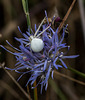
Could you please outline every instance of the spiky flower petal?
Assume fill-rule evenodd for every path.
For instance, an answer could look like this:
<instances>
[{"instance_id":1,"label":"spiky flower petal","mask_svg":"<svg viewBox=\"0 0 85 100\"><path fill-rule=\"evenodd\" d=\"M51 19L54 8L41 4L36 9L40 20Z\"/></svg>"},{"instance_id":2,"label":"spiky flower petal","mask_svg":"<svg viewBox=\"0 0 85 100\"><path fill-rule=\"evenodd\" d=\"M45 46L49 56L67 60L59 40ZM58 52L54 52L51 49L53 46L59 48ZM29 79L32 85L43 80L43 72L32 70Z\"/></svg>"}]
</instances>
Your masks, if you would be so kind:
<instances>
[{"instance_id":1,"label":"spiky flower petal","mask_svg":"<svg viewBox=\"0 0 85 100\"><path fill-rule=\"evenodd\" d=\"M32 32L31 35L29 29L28 30L26 33L26 34L21 32L20 28L18 26L18 28L20 32L23 36L23 38L15 38L19 43L20 41L19 49L18 49L14 47L7 41L6 42L12 47L19 52L14 52L14 53L8 50L4 47L1 44L1 47L5 49L7 51L14 55L16 58L17 62L15 66L17 66L14 69L8 68L5 69L11 70L15 70L16 72L21 74L21 75L18 80L24 75L28 73L31 73L31 77L29 78L27 83L26 85L27 87L28 83L30 83L33 89L33 84L37 79L38 78L40 79L38 83L36 84L39 85L40 83L41 87L41 94L42 92L43 86L45 86L45 91L47 88L48 84L48 80L50 76L50 73L53 80L53 77L54 69L62 68L63 67L67 68L66 64L64 63L63 59L68 58L74 58L78 57L78 55L68 56L66 56L66 51L65 53L61 52L62 50L62 48L68 48L69 51L70 46L67 46L66 43L63 43L65 32L65 31L67 27L67 24L66 26L63 30L63 32L60 38L57 33L58 33L58 28L54 31L48 21L47 13L45 12L47 20L48 23L44 24L42 24L42 29L43 31L37 31L36 24L35 27L35 33ZM30 40L32 36L35 37L35 36L40 39L42 39L43 43L44 43L44 47L42 51L38 52L34 52L32 49L30 43L31 45L31 40ZM61 65L57 62L60 61L62 64ZM26 69L23 73L22 69L23 70ZM37 29L39 30L39 28ZM42 32L42 34L40 33ZM36 36L35 34L36 32Z\"/></svg>"}]
</instances>

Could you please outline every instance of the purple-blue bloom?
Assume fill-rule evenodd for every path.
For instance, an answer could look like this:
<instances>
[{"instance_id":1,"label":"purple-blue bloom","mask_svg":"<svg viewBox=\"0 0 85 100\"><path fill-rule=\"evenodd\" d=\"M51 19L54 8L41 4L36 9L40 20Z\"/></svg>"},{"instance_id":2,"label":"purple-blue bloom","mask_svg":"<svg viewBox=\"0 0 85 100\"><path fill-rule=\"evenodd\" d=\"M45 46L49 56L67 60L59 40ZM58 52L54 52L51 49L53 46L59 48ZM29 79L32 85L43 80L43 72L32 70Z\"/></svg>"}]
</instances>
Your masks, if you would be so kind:
<instances>
[{"instance_id":1,"label":"purple-blue bloom","mask_svg":"<svg viewBox=\"0 0 85 100\"><path fill-rule=\"evenodd\" d=\"M31 34L29 28L28 31L27 30L26 34L21 32L20 28L18 26L18 28L20 32L23 36L23 38L15 38L19 43L20 41L20 44L19 49L14 47L7 41L6 42L13 48L17 51L19 52L14 52L14 53L8 50L4 47L1 44L1 47L5 49L7 51L13 54L16 58L17 62L15 66L17 66L13 69L5 67L7 68L5 69L11 70L15 70L16 72L21 74L21 75L18 80L25 74L30 73L31 73L31 77L29 78L27 83L26 85L27 87L28 83L30 83L32 88L36 88L32 86L34 85L33 84L37 79L38 78L39 78L39 82L36 84L39 85L40 83L41 87L41 94L42 92L43 86L45 86L45 90L47 90L48 82L48 80L51 74L52 80L53 78L53 74L55 69L61 68L63 67L67 68L66 64L64 63L63 59L68 58L75 58L79 56L79 55L66 56L67 52L61 52L62 50L62 48L68 48L69 51L70 46L67 46L66 43L63 43L65 32L65 31L67 27L67 24L65 28L63 28L63 32L60 38L57 33L58 33L58 28L54 31L48 21L47 13L45 11L46 15L46 18L48 23L44 24L42 24L42 30L46 30L40 35L39 35L42 31L39 31L37 32L36 37L43 40L44 46L42 51L38 52L33 52L32 48L31 47L31 41L32 41L30 37L35 35L36 34L32 31L31 30ZM37 28L35 24L35 33L37 30ZM60 65L58 62L59 60L61 63ZM24 70L25 68L26 70L22 72L22 70ZM45 28L50 27L47 29ZM40 36L38 37L37 37L38 35Z\"/></svg>"}]
</instances>

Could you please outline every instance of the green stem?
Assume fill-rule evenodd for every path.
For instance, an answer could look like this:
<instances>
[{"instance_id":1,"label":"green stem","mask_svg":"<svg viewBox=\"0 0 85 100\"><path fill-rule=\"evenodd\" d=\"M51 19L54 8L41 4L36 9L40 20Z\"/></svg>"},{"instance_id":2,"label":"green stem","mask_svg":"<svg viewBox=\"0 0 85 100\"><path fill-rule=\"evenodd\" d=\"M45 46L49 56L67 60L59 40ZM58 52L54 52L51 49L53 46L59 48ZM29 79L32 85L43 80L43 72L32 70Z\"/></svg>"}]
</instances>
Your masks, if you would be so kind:
<instances>
[{"instance_id":1,"label":"green stem","mask_svg":"<svg viewBox=\"0 0 85 100\"><path fill-rule=\"evenodd\" d=\"M85 74L72 68L70 67L68 67L69 70L79 75L84 78L85 78Z\"/></svg>"},{"instance_id":2,"label":"green stem","mask_svg":"<svg viewBox=\"0 0 85 100\"><path fill-rule=\"evenodd\" d=\"M30 28L30 33L31 31L31 26L29 13L28 4L28 0L22 0L22 3L25 14L26 15L28 28Z\"/></svg>"},{"instance_id":3,"label":"green stem","mask_svg":"<svg viewBox=\"0 0 85 100\"><path fill-rule=\"evenodd\" d=\"M67 69L71 71L84 78L85 78L85 73L83 73L73 68L69 67ZM58 61L58 64L60 64L60 61Z\"/></svg>"}]
</instances>

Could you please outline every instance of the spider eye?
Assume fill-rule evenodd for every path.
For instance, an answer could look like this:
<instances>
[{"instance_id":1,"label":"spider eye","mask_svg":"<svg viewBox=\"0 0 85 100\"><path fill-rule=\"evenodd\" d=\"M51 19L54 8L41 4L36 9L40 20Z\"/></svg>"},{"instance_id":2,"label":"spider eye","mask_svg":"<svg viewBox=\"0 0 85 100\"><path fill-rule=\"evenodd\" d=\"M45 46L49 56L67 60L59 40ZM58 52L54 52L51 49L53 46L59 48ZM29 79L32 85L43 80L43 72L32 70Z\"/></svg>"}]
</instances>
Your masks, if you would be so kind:
<instances>
[{"instance_id":1,"label":"spider eye","mask_svg":"<svg viewBox=\"0 0 85 100\"><path fill-rule=\"evenodd\" d=\"M37 38L33 38L31 42L31 49L35 52L40 52L44 47L44 43L42 39Z\"/></svg>"}]
</instances>

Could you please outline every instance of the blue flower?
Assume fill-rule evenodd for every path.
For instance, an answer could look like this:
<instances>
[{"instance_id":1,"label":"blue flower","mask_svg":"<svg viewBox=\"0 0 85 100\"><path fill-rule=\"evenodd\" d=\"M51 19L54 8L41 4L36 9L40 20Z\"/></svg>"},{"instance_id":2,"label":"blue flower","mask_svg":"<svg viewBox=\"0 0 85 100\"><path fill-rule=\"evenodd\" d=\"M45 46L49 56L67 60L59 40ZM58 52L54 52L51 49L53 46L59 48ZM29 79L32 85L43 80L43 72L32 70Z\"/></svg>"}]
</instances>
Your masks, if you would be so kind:
<instances>
[{"instance_id":1,"label":"blue flower","mask_svg":"<svg viewBox=\"0 0 85 100\"><path fill-rule=\"evenodd\" d=\"M79 56L79 55L66 56L67 52L63 53L62 50L62 48L68 48L69 51L70 46L67 46L66 43L63 43L65 32L65 31L67 27L67 24L65 28L63 28L63 32L60 38L57 33L58 33L58 27L55 32L54 30L53 30L50 23L49 24L47 14L45 11L47 22L46 24L42 24L44 20L42 21L40 25L37 30L36 24L35 27L35 34L31 29L31 35L30 32L29 28L27 32L26 33L26 34L21 32L20 28L18 26L18 28L20 32L23 36L25 38L15 38L19 43L20 41L20 44L19 49L15 47L13 47L7 40L6 42L13 48L18 52L12 52L6 49L4 46L0 45L3 48L7 51L14 55L15 55L17 62L15 66L17 66L13 69L5 67L7 68L5 69L11 70L15 70L16 72L21 74L21 75L18 79L18 80L24 75L28 73L31 73L31 77L29 78L27 83L26 85L27 87L28 83L30 83L32 88L36 88L32 86L34 85L33 84L37 79L38 78L39 78L39 82L36 84L39 85L40 83L41 87L41 94L42 92L43 86L45 86L45 90L47 90L48 82L48 80L51 74L52 80L53 78L54 69L62 68L63 67L67 68L66 64L64 63L63 59L68 58L75 58ZM36 37L42 40L44 44L43 50L39 52L34 52L31 47L31 44L32 38L36 38ZM43 31L38 30L40 29L39 27L43 27L42 28ZM60 61L61 63L61 65L57 62Z\"/></svg>"}]
</instances>

